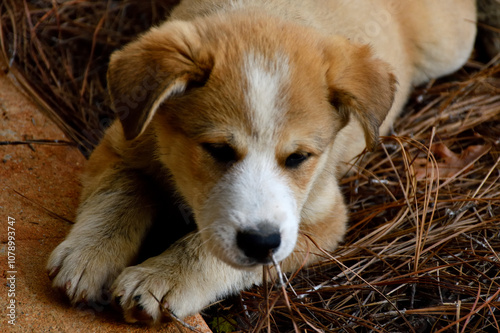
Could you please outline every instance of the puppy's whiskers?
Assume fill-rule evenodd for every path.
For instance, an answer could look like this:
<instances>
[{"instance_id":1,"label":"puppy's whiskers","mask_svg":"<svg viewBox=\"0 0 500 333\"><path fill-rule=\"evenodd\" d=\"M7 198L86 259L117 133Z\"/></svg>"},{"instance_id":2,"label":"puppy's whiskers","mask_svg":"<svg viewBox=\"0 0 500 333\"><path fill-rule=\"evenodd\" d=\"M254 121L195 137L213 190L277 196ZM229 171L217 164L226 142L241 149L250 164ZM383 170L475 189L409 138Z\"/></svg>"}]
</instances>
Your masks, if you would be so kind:
<instances>
[{"instance_id":1,"label":"puppy's whiskers","mask_svg":"<svg viewBox=\"0 0 500 333\"><path fill-rule=\"evenodd\" d=\"M208 238L203 240L203 237L201 237L202 232L203 232L210 229L217 230L212 224L201 229L197 229L196 232L191 235L192 237L196 236L200 237L201 241L198 244L196 248L198 249L207 246L206 244L210 245L214 240L216 235L213 233L208 233L211 235Z\"/></svg>"}]
</instances>

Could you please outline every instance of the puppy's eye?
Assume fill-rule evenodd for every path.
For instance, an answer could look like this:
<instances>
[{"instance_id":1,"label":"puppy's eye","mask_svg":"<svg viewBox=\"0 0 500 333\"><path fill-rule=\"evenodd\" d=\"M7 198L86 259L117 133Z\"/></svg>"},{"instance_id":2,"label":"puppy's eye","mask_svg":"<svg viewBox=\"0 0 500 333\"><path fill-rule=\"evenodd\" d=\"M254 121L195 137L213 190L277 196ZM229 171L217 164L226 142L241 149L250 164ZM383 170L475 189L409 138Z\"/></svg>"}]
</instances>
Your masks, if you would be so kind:
<instances>
[{"instance_id":1,"label":"puppy's eye","mask_svg":"<svg viewBox=\"0 0 500 333\"><path fill-rule=\"evenodd\" d=\"M289 155L286 160L285 162L285 166L292 169L297 168L311 156L311 154L309 153L294 153L290 155Z\"/></svg>"},{"instance_id":2,"label":"puppy's eye","mask_svg":"<svg viewBox=\"0 0 500 333\"><path fill-rule=\"evenodd\" d=\"M237 153L230 145L221 143L203 143L201 146L213 159L220 163L231 163L237 161Z\"/></svg>"}]
</instances>

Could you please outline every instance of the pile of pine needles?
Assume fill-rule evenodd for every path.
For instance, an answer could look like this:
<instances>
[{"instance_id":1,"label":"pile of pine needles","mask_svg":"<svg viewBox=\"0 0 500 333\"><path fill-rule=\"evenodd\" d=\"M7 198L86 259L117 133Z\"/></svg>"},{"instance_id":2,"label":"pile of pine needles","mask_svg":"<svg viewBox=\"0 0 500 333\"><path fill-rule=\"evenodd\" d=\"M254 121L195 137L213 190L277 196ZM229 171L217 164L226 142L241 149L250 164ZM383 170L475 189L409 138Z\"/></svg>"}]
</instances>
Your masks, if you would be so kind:
<instances>
[{"instance_id":1,"label":"pile of pine needles","mask_svg":"<svg viewBox=\"0 0 500 333\"><path fill-rule=\"evenodd\" d=\"M459 73L417 89L390 136L384 137L379 152L366 155L341 182L351 211L349 232L337 252L329 253L313 246L311 250L324 255L324 262L288 275L282 288L272 283L257 287L225 302L217 304L208 312L207 319L218 331L326 332L500 332L500 63L494 59L486 64L470 61ZM0 5L0 57L3 69L13 77L82 150L87 155L98 141L113 115L107 99L105 75L109 54L154 23L163 20L174 1L109 1L4 0Z\"/></svg>"},{"instance_id":2,"label":"pile of pine needles","mask_svg":"<svg viewBox=\"0 0 500 333\"><path fill-rule=\"evenodd\" d=\"M79 147L84 154L88 156L114 118L106 91L106 74L109 57L113 51L131 41L140 33L165 19L172 6L180 0L153 0L149 1L129 0L104 0L98 1L76 0L4 0L0 2L0 64L3 70L9 73L30 96Z\"/></svg>"}]
</instances>

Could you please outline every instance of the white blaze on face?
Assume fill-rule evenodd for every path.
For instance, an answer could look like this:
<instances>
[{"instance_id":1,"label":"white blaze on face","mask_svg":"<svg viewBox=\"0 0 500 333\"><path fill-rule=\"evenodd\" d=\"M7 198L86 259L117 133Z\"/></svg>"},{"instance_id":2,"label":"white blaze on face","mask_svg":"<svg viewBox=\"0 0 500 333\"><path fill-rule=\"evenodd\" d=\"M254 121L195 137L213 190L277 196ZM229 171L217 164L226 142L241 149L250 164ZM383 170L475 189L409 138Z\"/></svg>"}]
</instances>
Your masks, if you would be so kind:
<instances>
[{"instance_id":1,"label":"white blaze on face","mask_svg":"<svg viewBox=\"0 0 500 333\"><path fill-rule=\"evenodd\" d=\"M286 56L280 54L275 56L274 59L267 59L260 55L251 53L246 58L244 64L244 74L247 79L246 94L246 102L253 128L259 136L260 142L265 145L271 144L270 140L275 139L275 133L282 125L282 120L284 116L284 109L286 106L286 89L289 82L289 69L288 60Z\"/></svg>"},{"instance_id":2,"label":"white blaze on face","mask_svg":"<svg viewBox=\"0 0 500 333\"><path fill-rule=\"evenodd\" d=\"M236 237L238 232L255 229L260 224L265 223L274 227L280 232L281 243L274 253L276 260L283 260L291 253L296 244L300 214L292 191L276 159L276 145L279 140L286 104L286 87L289 77L287 57L277 56L271 60L259 55L250 54L245 60L243 68L244 76L247 80L243 85L246 95L246 102L252 129L252 135L244 138L247 145L247 153L244 159L234 164L214 188L197 218L201 232L207 244L219 258L236 267L255 265L255 260L247 257L238 247Z\"/></svg>"}]
</instances>

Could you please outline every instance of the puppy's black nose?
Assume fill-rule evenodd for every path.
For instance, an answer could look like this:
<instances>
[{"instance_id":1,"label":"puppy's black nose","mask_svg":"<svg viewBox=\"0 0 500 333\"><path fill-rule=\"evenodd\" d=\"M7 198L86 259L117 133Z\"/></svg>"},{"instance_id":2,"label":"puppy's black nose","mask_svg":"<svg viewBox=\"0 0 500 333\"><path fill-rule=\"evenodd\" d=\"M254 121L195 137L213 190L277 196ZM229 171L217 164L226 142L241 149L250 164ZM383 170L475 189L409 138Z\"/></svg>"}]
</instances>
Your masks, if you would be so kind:
<instances>
[{"instance_id":1,"label":"puppy's black nose","mask_svg":"<svg viewBox=\"0 0 500 333\"><path fill-rule=\"evenodd\" d=\"M258 262L263 263L270 263L270 257L273 253L281 244L281 237L278 229L268 224L260 224L257 229L241 231L237 233L237 244L247 257L254 259Z\"/></svg>"}]
</instances>

